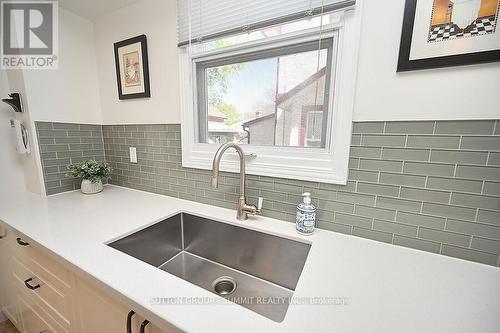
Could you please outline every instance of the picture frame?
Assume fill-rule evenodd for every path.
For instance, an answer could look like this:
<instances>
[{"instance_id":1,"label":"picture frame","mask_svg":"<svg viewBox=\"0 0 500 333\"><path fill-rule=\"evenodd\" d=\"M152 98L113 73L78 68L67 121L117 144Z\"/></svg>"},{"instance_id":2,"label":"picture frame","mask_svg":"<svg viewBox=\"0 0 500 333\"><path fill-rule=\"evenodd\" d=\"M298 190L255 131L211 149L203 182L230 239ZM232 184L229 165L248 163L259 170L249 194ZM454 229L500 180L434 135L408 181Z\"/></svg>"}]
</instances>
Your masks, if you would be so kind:
<instances>
[{"instance_id":1,"label":"picture frame","mask_svg":"<svg viewBox=\"0 0 500 333\"><path fill-rule=\"evenodd\" d=\"M134 37L114 43L114 52L118 91L118 96L120 100L140 98L150 98L149 68L148 63L147 39L145 34Z\"/></svg>"},{"instance_id":2,"label":"picture frame","mask_svg":"<svg viewBox=\"0 0 500 333\"><path fill-rule=\"evenodd\" d=\"M397 72L465 65L500 61L500 39L499 14L500 0L405 0L405 6L398 61ZM480 5L477 17L467 18L467 11L462 9L464 3L468 5ZM491 11L481 15L483 8L482 1L494 2L489 6ZM496 12L492 16L493 11L492 7L497 2ZM413 45L420 35L419 45ZM455 24L454 20L466 23ZM424 38L423 32L427 32Z\"/></svg>"}]
</instances>

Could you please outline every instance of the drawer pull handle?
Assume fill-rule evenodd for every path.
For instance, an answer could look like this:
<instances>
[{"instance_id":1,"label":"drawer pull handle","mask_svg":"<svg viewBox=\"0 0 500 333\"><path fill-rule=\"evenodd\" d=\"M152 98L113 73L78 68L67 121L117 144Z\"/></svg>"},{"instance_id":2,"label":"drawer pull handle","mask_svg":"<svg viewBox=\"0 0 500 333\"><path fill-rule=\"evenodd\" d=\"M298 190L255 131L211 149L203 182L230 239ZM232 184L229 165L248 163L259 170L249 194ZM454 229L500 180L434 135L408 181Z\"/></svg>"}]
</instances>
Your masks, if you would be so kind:
<instances>
[{"instance_id":1,"label":"drawer pull handle","mask_svg":"<svg viewBox=\"0 0 500 333\"><path fill-rule=\"evenodd\" d=\"M30 278L26 280L25 279L24 283L27 288L31 290L35 290L41 287L40 284L38 284L34 286L29 283L34 280L32 279L34 278Z\"/></svg>"},{"instance_id":2,"label":"drawer pull handle","mask_svg":"<svg viewBox=\"0 0 500 333\"><path fill-rule=\"evenodd\" d=\"M30 244L26 242L22 241L22 239L18 237L16 240L19 245L24 246L29 246Z\"/></svg>"},{"instance_id":3,"label":"drawer pull handle","mask_svg":"<svg viewBox=\"0 0 500 333\"><path fill-rule=\"evenodd\" d=\"M132 326L131 328L132 321L132 317L135 313L135 312L131 310L128 314L127 317L127 333L132 333Z\"/></svg>"},{"instance_id":4,"label":"drawer pull handle","mask_svg":"<svg viewBox=\"0 0 500 333\"><path fill-rule=\"evenodd\" d=\"M144 333L145 331L146 326L150 323L149 322L148 320L144 320L141 325L140 329L140 333Z\"/></svg>"}]
</instances>

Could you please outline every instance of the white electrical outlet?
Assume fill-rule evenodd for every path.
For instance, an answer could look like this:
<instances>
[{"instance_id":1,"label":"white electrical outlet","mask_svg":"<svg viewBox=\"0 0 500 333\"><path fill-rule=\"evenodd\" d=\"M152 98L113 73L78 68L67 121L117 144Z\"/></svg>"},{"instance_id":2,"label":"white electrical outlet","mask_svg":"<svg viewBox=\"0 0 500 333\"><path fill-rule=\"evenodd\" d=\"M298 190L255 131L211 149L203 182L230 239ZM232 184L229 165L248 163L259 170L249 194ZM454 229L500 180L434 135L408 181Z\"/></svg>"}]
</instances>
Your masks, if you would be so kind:
<instances>
[{"instance_id":1,"label":"white electrical outlet","mask_svg":"<svg viewBox=\"0 0 500 333\"><path fill-rule=\"evenodd\" d=\"M129 147L129 151L130 161L132 163L137 163L137 152L136 147Z\"/></svg>"}]
</instances>

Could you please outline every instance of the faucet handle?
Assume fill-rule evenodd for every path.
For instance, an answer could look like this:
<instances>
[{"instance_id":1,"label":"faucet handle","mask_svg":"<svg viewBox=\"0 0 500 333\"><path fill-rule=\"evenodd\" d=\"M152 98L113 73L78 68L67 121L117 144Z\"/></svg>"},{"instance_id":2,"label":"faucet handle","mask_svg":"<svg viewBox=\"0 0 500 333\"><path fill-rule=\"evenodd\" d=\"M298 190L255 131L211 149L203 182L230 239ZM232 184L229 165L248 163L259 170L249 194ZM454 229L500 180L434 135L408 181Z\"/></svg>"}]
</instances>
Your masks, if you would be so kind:
<instances>
[{"instance_id":1,"label":"faucet handle","mask_svg":"<svg viewBox=\"0 0 500 333\"><path fill-rule=\"evenodd\" d=\"M257 210L260 212L262 208L263 202L263 197L259 197L258 200Z\"/></svg>"}]
</instances>

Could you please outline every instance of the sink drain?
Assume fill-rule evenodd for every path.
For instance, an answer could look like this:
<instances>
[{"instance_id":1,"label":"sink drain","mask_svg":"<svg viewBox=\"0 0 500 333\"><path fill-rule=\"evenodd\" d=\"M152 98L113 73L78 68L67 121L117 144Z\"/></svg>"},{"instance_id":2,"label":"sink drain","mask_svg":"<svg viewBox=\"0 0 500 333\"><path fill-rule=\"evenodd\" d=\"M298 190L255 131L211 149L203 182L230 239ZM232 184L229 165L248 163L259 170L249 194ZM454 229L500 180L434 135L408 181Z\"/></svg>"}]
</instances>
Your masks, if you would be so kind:
<instances>
[{"instance_id":1,"label":"sink drain","mask_svg":"<svg viewBox=\"0 0 500 333\"><path fill-rule=\"evenodd\" d=\"M212 285L213 289L217 294L222 295L228 295L232 293L236 290L236 281L232 278L228 276L223 276L218 278L214 281Z\"/></svg>"}]
</instances>

